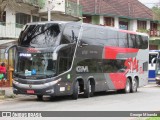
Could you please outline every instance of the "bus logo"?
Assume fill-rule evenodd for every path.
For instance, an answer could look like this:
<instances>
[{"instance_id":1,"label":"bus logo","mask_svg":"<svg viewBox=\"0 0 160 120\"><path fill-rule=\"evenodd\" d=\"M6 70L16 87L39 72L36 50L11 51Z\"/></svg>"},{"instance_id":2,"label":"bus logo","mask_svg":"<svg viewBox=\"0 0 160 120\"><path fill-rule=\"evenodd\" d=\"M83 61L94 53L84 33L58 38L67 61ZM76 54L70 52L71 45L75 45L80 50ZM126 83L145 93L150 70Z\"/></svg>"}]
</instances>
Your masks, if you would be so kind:
<instances>
[{"instance_id":1,"label":"bus logo","mask_svg":"<svg viewBox=\"0 0 160 120\"><path fill-rule=\"evenodd\" d=\"M130 69L130 73L131 72L135 71L138 72L138 65L139 61L135 58L128 58L125 62L125 66L126 66L129 71Z\"/></svg>"},{"instance_id":2,"label":"bus logo","mask_svg":"<svg viewBox=\"0 0 160 120\"><path fill-rule=\"evenodd\" d=\"M88 66L77 66L76 69L77 72L82 72L80 73L85 72L89 72Z\"/></svg>"}]
</instances>

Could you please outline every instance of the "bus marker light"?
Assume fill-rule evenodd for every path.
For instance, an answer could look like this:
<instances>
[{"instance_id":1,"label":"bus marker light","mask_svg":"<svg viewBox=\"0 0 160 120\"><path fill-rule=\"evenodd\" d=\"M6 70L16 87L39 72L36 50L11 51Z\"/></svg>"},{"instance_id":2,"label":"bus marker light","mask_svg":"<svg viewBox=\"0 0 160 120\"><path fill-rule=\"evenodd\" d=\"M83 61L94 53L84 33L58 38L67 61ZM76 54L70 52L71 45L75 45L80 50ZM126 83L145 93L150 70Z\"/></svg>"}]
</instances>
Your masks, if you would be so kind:
<instances>
[{"instance_id":1,"label":"bus marker light","mask_svg":"<svg viewBox=\"0 0 160 120\"><path fill-rule=\"evenodd\" d=\"M69 73L67 76L67 79L70 79L71 77L71 75Z\"/></svg>"},{"instance_id":2,"label":"bus marker light","mask_svg":"<svg viewBox=\"0 0 160 120\"><path fill-rule=\"evenodd\" d=\"M48 93L54 93L54 89L50 89L45 91Z\"/></svg>"},{"instance_id":3,"label":"bus marker light","mask_svg":"<svg viewBox=\"0 0 160 120\"><path fill-rule=\"evenodd\" d=\"M67 88L68 92L70 90L70 86L68 86Z\"/></svg>"},{"instance_id":4,"label":"bus marker light","mask_svg":"<svg viewBox=\"0 0 160 120\"><path fill-rule=\"evenodd\" d=\"M61 93L63 91L65 91L65 87L60 87L60 89Z\"/></svg>"}]
</instances>

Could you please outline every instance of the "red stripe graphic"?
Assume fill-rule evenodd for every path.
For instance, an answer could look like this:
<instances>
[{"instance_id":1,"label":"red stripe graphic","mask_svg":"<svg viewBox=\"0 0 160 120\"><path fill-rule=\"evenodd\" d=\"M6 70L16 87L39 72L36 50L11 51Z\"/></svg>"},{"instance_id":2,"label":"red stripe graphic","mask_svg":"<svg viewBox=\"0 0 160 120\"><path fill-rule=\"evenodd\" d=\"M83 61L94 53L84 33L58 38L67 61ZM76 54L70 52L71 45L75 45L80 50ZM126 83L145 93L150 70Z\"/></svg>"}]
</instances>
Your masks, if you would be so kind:
<instances>
[{"instance_id":1,"label":"red stripe graphic","mask_svg":"<svg viewBox=\"0 0 160 120\"><path fill-rule=\"evenodd\" d=\"M126 82L127 78L126 79L125 73L110 73L109 75L116 90L120 89L124 89L125 87Z\"/></svg>"},{"instance_id":2,"label":"red stripe graphic","mask_svg":"<svg viewBox=\"0 0 160 120\"><path fill-rule=\"evenodd\" d=\"M112 47L107 47L109 46L103 48L106 50L104 50L105 54L104 52L104 58L107 59L116 59L117 54L122 53L137 53L138 51L138 49L130 48L126 48Z\"/></svg>"}]
</instances>

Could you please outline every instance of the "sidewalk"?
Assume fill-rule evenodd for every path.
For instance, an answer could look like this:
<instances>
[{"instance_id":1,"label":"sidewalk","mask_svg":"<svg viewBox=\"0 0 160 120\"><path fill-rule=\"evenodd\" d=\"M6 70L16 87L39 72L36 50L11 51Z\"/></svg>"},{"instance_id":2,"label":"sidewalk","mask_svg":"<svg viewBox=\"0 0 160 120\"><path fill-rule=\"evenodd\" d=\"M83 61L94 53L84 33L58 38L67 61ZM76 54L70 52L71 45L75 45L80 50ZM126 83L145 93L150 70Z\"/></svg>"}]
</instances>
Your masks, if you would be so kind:
<instances>
[{"instance_id":1,"label":"sidewalk","mask_svg":"<svg viewBox=\"0 0 160 120\"><path fill-rule=\"evenodd\" d=\"M2 95L2 98L0 100L4 100L10 98L15 98L15 95L13 93L12 87L0 87L0 90L4 90L5 92L5 96L3 97Z\"/></svg>"}]
</instances>

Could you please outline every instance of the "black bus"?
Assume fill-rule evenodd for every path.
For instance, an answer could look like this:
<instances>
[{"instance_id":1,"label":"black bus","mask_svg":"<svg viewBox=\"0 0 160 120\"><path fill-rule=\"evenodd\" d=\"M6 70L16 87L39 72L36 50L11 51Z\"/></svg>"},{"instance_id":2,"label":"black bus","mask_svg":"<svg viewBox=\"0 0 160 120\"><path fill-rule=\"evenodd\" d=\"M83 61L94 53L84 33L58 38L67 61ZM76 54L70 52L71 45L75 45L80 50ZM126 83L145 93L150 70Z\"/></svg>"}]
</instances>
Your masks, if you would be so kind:
<instances>
[{"instance_id":1,"label":"black bus","mask_svg":"<svg viewBox=\"0 0 160 120\"><path fill-rule=\"evenodd\" d=\"M89 97L93 96L95 92L115 90L116 91L120 90L126 92L124 93L136 92L138 87L146 85L148 81L148 56L149 52L148 45L148 36L144 34L107 27L88 24L77 22L65 22L54 21L50 22L44 22L30 23L26 25L23 31L22 31L18 40L18 45L11 46L5 50L6 56L9 50L13 49L15 50L14 61L14 71L13 90L14 94L18 94L37 95L38 99L42 99L43 95L56 96L71 95L73 99L77 99L79 94L83 93L84 97Z\"/></svg>"}]
</instances>

